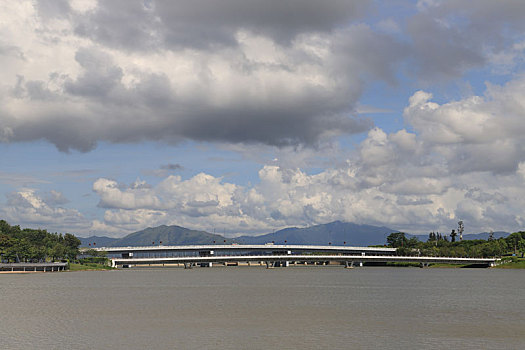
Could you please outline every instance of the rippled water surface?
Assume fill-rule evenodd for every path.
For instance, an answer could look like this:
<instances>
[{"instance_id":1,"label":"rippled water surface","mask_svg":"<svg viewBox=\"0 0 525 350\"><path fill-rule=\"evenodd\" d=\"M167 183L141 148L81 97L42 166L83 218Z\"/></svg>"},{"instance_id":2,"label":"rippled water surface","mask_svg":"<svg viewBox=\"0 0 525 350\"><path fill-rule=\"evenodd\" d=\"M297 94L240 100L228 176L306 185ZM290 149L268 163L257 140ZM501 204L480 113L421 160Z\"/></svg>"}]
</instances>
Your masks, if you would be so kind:
<instances>
[{"instance_id":1,"label":"rippled water surface","mask_svg":"<svg viewBox=\"0 0 525 350\"><path fill-rule=\"evenodd\" d=\"M152 269L142 268L116 271L78 272L0 275L0 347L4 349L209 349L297 349L315 349L319 348L350 349L443 349L521 349L525 348L525 270L474 269L358 268L350 270L339 267L298 267L267 269L255 267L217 267L186 270L178 268Z\"/></svg>"}]
</instances>

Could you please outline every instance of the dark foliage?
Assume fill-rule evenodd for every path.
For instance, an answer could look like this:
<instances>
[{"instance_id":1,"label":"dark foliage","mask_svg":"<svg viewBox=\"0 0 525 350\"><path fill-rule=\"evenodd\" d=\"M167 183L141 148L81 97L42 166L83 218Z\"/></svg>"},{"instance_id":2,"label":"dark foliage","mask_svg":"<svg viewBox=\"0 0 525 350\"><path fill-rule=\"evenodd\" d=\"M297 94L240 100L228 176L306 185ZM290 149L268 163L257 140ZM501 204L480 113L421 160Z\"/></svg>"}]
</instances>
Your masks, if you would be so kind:
<instances>
[{"instance_id":1,"label":"dark foliage","mask_svg":"<svg viewBox=\"0 0 525 350\"><path fill-rule=\"evenodd\" d=\"M39 229L22 229L18 226L10 226L5 220L0 220L0 256L2 261L7 262L29 262L67 260L71 260L75 259L79 251L80 239L69 233L62 234L54 233L50 233L45 230Z\"/></svg>"},{"instance_id":2,"label":"dark foliage","mask_svg":"<svg viewBox=\"0 0 525 350\"><path fill-rule=\"evenodd\" d=\"M507 254L521 254L525 253L525 232L522 231L514 233L505 238L482 240L467 240L457 241L456 238L457 233L452 229L451 238L450 242L446 236L432 232L429 234L427 242L422 242L414 237L407 239L404 233L400 232L391 233L387 238L387 245L391 247L398 248L398 255L413 255L438 256L463 257L488 257L501 256Z\"/></svg>"}]
</instances>

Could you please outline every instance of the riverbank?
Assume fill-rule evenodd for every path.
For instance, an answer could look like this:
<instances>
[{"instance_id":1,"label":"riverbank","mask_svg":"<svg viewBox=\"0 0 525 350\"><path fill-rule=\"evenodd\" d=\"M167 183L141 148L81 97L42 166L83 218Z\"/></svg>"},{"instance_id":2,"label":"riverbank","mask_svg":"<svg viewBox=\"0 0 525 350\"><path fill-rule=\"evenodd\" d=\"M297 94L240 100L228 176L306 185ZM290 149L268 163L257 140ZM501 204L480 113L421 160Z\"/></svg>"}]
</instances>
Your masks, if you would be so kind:
<instances>
[{"instance_id":1,"label":"riverbank","mask_svg":"<svg viewBox=\"0 0 525 350\"><path fill-rule=\"evenodd\" d=\"M509 269L525 269L525 258L521 258L513 257L510 261L500 265L498 265L494 268Z\"/></svg>"},{"instance_id":2,"label":"riverbank","mask_svg":"<svg viewBox=\"0 0 525 350\"><path fill-rule=\"evenodd\" d=\"M74 263L70 263L69 266L69 271L94 271L111 270L115 270L112 267L105 265L93 263L79 264Z\"/></svg>"}]
</instances>

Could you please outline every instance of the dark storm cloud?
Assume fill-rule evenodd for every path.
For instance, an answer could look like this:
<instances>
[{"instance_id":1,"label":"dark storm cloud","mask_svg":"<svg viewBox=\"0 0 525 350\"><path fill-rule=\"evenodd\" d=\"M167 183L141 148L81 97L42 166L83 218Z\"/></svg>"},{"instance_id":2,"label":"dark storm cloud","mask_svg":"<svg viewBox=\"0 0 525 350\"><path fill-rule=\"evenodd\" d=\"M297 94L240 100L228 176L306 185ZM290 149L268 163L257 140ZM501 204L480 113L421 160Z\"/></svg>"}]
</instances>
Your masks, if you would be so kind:
<instances>
[{"instance_id":1,"label":"dark storm cloud","mask_svg":"<svg viewBox=\"0 0 525 350\"><path fill-rule=\"evenodd\" d=\"M116 0L99 2L99 6L93 13L80 19L76 29L77 33L112 46L134 49L169 48L211 48L217 46L230 46L236 44L235 35L238 30L246 30L269 37L281 43L288 42L297 35L303 33L329 31L364 15L371 1L365 0L330 0L326 1L306 0L235 0L213 1L206 0L184 1L171 1L165 0L143 1Z\"/></svg>"},{"instance_id":2,"label":"dark storm cloud","mask_svg":"<svg viewBox=\"0 0 525 350\"><path fill-rule=\"evenodd\" d=\"M517 40L522 39L525 28L525 2L521 0L495 1L489 0L482 0L474 2L468 2L456 0L446 0L429 4L420 12L407 21L407 32L412 40L412 51L418 76L424 80L456 77L469 69L483 65L488 60L487 53L498 53L510 48Z\"/></svg>"},{"instance_id":3,"label":"dark storm cloud","mask_svg":"<svg viewBox=\"0 0 525 350\"><path fill-rule=\"evenodd\" d=\"M184 1L100 1L94 10L80 12L67 2L43 0L35 3L40 18L61 20L35 27L32 50L21 50L19 57L29 54L34 55L27 62L19 58L18 63L30 67L13 73L8 96L3 94L7 107L0 112L0 138L3 142L47 139L63 151L73 150L90 151L99 141L118 142L139 142L145 140L159 140L175 143L187 139L236 143L259 143L277 146L315 145L335 135L359 133L372 127L371 120L356 117L354 111L363 92L378 79L394 85L405 62L412 59L419 78L454 77L488 60L486 50L505 50L513 41L500 39L525 28L521 1L498 6L483 0L467 7L463 2L445 1L428 5L409 19L405 28L412 41L380 32L371 24L360 23L370 6L369 1L264 0ZM34 71L34 64L63 51L60 64L47 62L48 81ZM71 36L56 40L38 40L50 37L58 38L65 33ZM19 47L6 41L0 48Z\"/></svg>"},{"instance_id":4,"label":"dark storm cloud","mask_svg":"<svg viewBox=\"0 0 525 350\"><path fill-rule=\"evenodd\" d=\"M168 163L170 164L165 164L160 166L160 169L163 170L181 170L185 168L181 165L177 163Z\"/></svg>"}]
</instances>

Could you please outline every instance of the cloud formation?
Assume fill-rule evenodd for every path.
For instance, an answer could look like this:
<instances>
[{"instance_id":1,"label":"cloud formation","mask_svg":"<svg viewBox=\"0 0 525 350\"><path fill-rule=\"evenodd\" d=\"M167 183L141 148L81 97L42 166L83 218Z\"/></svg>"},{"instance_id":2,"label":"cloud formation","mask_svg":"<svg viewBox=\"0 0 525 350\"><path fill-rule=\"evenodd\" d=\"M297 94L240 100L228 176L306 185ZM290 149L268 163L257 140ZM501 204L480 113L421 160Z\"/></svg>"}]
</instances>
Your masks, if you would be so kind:
<instances>
[{"instance_id":1,"label":"cloud formation","mask_svg":"<svg viewBox=\"0 0 525 350\"><path fill-rule=\"evenodd\" d=\"M183 168L174 162L141 173L158 177L152 184L139 179L129 185L100 174L91 187L105 216L91 221L70 206L62 191L39 192L35 189L20 188L8 194L4 216L16 222L85 226L96 232L119 234L158 224L170 223L203 229L224 228L231 232L261 232L292 225L306 225L338 220L385 225L410 231L428 229L448 230L461 218L474 230L513 229L523 226L523 182L525 178L525 78L521 72L525 55L525 2L517 0L501 2L482 0L471 3L452 0L422 0L386 19L373 0L342 1L288 0L164 1L30 0L0 3L0 85L0 143L46 140L62 151L92 151L99 142L120 143L158 142L175 143L187 140L211 143L256 159L261 166L255 183L242 185L202 172L185 179L172 173ZM401 84L410 88L402 115L404 127L393 130L360 115L363 94L383 88L394 90ZM431 87L457 81L472 72L497 75L499 83L487 83L485 93L469 93L462 97L439 96ZM0 173L0 182L14 186L36 187L42 181L26 176L14 181L10 173ZM363 140L347 148L333 141L351 142L343 137L362 133ZM259 155L270 148L277 157L270 162ZM384 106L368 106L368 111L384 111ZM302 169L317 168L314 174Z\"/></svg>"},{"instance_id":2,"label":"cloud formation","mask_svg":"<svg viewBox=\"0 0 525 350\"><path fill-rule=\"evenodd\" d=\"M78 210L64 207L62 205L68 202L68 201L61 192L53 191L39 195L35 189L26 188L21 190L12 192L7 195L7 205L0 212L6 221L18 223L24 223L25 225L36 226L44 225L44 228L51 231L70 232L77 230L83 231L91 225L90 221L85 218Z\"/></svg>"},{"instance_id":3,"label":"cloud formation","mask_svg":"<svg viewBox=\"0 0 525 350\"><path fill-rule=\"evenodd\" d=\"M187 4L163 1L99 2L90 10L84 11L68 2L21 2L18 7L3 5L3 32L10 32L0 54L13 70L4 70L1 77L5 84L0 94L5 109L1 114L0 138L4 143L46 139L62 151L73 149L89 152L99 141L120 142L138 142L144 140L162 140L175 143L186 139L240 143L255 143L281 146L290 145L316 145L319 141L337 135L364 132L372 125L371 121L354 115L355 106L364 86L364 75L391 81L394 67L402 56L402 45L367 25L351 22L365 13L366 1L332 1L324 5L312 0L305 4L290 0L272 3L283 11L277 11L264 1L229 1L220 5L213 2ZM378 54L385 50L390 52L389 57Z\"/></svg>"},{"instance_id":4,"label":"cloud formation","mask_svg":"<svg viewBox=\"0 0 525 350\"><path fill-rule=\"evenodd\" d=\"M525 223L519 208L525 207L525 191L522 185L525 178L525 166L523 130L525 118L523 77L519 77L502 86L489 86L484 96L470 96L461 100L440 104L432 101L432 94L417 90L410 98L403 117L413 126L414 131L400 130L389 134L378 127L371 129L355 151L339 150L334 157L343 157L343 161L315 174L308 174L286 160L275 160L275 165L266 165L259 170L257 183L247 186L240 186L203 173L185 180L178 176L168 176L155 186L123 185L111 180L98 179L92 187L100 199L99 206L106 209L104 225L126 229L138 228L144 224L176 223L207 230L217 226L227 227L228 232L266 232L286 226L319 224L339 220L382 225L414 232L431 227L435 230L447 231L455 226L459 219L468 223L470 232L498 229L514 230ZM133 225L124 218L133 218ZM295 155L300 158L301 151L295 151Z\"/></svg>"}]
</instances>

